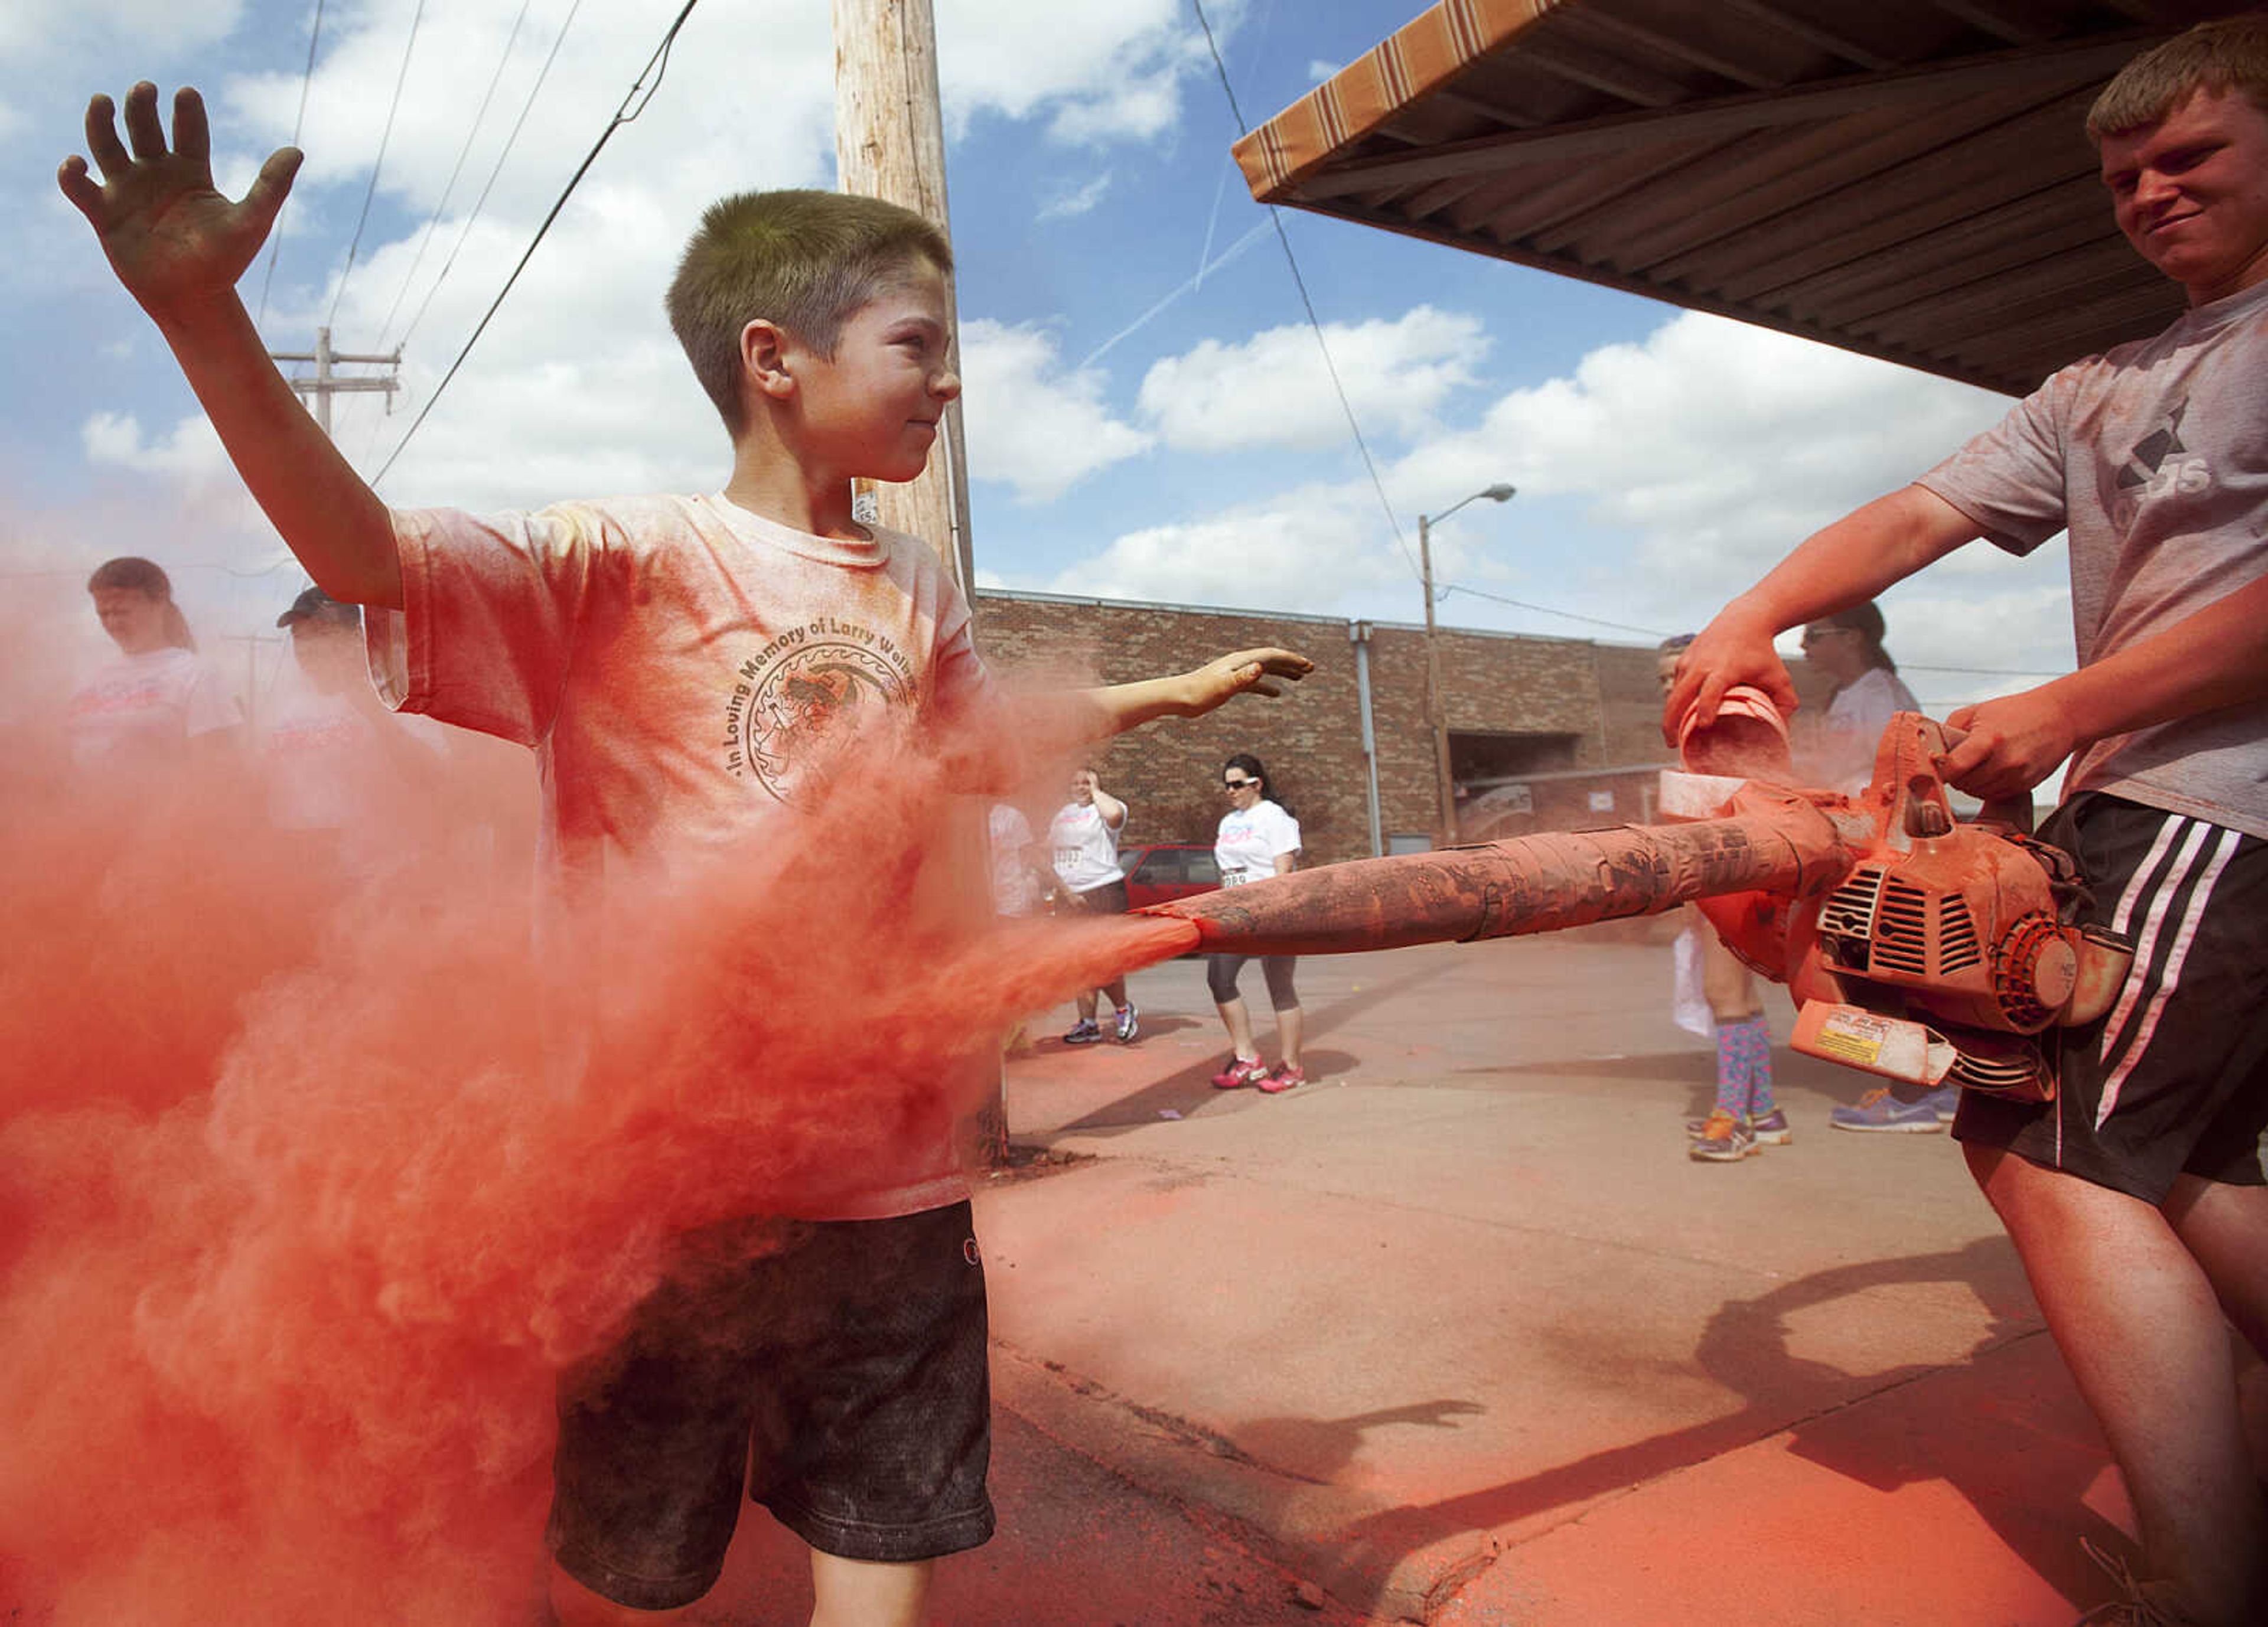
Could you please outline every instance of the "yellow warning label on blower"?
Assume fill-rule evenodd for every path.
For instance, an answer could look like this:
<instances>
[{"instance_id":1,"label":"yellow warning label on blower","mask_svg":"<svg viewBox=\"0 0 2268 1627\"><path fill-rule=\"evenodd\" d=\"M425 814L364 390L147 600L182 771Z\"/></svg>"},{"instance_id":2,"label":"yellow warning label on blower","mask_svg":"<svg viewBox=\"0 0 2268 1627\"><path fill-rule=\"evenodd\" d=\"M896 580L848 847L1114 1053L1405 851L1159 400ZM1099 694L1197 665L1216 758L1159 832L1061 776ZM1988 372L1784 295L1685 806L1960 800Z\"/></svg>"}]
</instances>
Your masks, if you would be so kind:
<instances>
[{"instance_id":1,"label":"yellow warning label on blower","mask_svg":"<svg viewBox=\"0 0 2268 1627\"><path fill-rule=\"evenodd\" d=\"M1891 1034L1890 1023L1876 1016L1846 1007L1836 1011L1821 1023L1814 1041L1822 1056L1867 1070L1874 1068Z\"/></svg>"}]
</instances>

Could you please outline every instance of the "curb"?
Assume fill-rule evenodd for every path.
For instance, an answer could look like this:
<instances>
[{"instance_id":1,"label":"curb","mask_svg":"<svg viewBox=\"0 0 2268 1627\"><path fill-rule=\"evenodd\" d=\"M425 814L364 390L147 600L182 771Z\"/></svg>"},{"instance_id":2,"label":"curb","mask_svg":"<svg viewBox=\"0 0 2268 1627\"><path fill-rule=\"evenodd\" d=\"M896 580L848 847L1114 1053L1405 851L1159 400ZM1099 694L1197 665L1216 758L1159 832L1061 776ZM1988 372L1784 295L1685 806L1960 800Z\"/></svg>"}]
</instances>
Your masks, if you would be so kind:
<instances>
[{"instance_id":1,"label":"curb","mask_svg":"<svg viewBox=\"0 0 2268 1627\"><path fill-rule=\"evenodd\" d=\"M1300 1579L1314 1582L1345 1607L1386 1622L1422 1624L1495 1560L1501 1546L1489 1532L1451 1528L1403 1506L1270 1469L1198 1425L1129 1401L1094 1381L994 1340L992 1377L993 1402L1063 1446L1152 1496L1230 1526L1244 1546Z\"/></svg>"}]
</instances>

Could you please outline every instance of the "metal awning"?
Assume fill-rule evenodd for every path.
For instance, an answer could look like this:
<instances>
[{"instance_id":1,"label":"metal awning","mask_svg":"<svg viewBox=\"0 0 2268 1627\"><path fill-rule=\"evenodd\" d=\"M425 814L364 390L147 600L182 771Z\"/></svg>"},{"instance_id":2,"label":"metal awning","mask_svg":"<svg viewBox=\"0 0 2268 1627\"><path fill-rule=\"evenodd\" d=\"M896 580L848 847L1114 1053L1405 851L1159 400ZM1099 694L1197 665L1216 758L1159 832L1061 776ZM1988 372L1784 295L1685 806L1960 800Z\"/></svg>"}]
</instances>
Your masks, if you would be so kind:
<instances>
[{"instance_id":1,"label":"metal awning","mask_svg":"<svg viewBox=\"0 0 2268 1627\"><path fill-rule=\"evenodd\" d=\"M2093 97L2124 60L2197 21L2248 9L2216 0L1445 0L1239 143L1233 151L1256 199L1332 215L1776 328L2000 391L2022 394L2065 362L2162 328L2183 306L2183 291L2139 261L2117 231L2081 121Z\"/></svg>"}]
</instances>

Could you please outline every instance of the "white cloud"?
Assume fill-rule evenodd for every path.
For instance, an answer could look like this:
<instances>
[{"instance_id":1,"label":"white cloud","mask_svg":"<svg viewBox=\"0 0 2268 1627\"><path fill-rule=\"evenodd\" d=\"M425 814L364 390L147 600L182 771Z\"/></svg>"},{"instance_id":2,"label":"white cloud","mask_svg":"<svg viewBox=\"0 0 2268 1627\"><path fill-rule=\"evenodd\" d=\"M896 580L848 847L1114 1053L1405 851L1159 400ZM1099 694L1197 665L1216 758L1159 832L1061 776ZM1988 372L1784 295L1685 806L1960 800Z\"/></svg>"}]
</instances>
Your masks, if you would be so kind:
<instances>
[{"instance_id":1,"label":"white cloud","mask_svg":"<svg viewBox=\"0 0 2268 1627\"><path fill-rule=\"evenodd\" d=\"M1641 342L1606 346L1587 356L1572 375L1503 396L1469 431L1434 441L1395 467L1388 481L1398 490L1453 492L1511 478L1527 504L1571 508L1598 531L1586 542L1565 543L1515 512L1505 527L1521 541L1503 553L1521 574L1515 596L1639 625L1690 628L1759 577L1812 531L1877 496L1904 485L2007 410L2006 398L1881 362L1704 314L1675 316ZM1907 667L2068 670L2072 656L2066 560L2056 547L2019 561L1980 541L1882 595L1890 649ZM2036 680L1978 672L1909 671L1910 681L1924 700L1949 703L2009 690ZM1627 548L1599 546L1617 532L1632 539Z\"/></svg>"},{"instance_id":2,"label":"white cloud","mask_svg":"<svg viewBox=\"0 0 2268 1627\"><path fill-rule=\"evenodd\" d=\"M130 39L148 60L212 44L227 37L237 26L242 10L241 0L10 0L0 7L0 63L54 63L85 51L98 42ZM123 85L111 91L122 95Z\"/></svg>"},{"instance_id":3,"label":"white cloud","mask_svg":"<svg viewBox=\"0 0 2268 1627\"><path fill-rule=\"evenodd\" d=\"M1181 524L1147 527L1119 536L1101 552L1061 571L1048 585L1056 591L1099 596L1323 613L1341 610L1350 595L1394 590L1399 579L1414 604L1418 592L1396 560L1379 546L1373 510L1367 515L1336 489L1310 488Z\"/></svg>"},{"instance_id":4,"label":"white cloud","mask_svg":"<svg viewBox=\"0 0 2268 1627\"><path fill-rule=\"evenodd\" d=\"M1411 437L1430 433L1450 395L1471 381L1471 363L1485 352L1488 341L1478 319L1420 306L1396 319L1324 326L1328 365L1311 328L1296 324L1262 331L1239 345L1206 340L1189 351L1153 363L1139 388L1140 410L1167 444L1181 450L1235 451L1265 445L1313 449L1344 444L1349 433L1337 388L1343 388L1366 432Z\"/></svg>"},{"instance_id":5,"label":"white cloud","mask_svg":"<svg viewBox=\"0 0 2268 1627\"><path fill-rule=\"evenodd\" d=\"M730 456L722 432L668 333L659 305L679 248L705 203L731 190L833 182L833 42L828 10L797 0L745 0L696 10L673 51L661 87L639 118L615 135L383 488L389 500L524 504L571 490L714 485ZM288 208L262 330L278 348L306 349L327 318L341 350L387 350L432 294L405 355L392 416L372 397L341 398L335 414L341 445L373 471L433 392L679 7L679 0L618 0L579 8L561 43L569 0L536 0L506 55L519 0L460 0L426 8L384 160L379 203L342 291L337 283L344 239L363 204L416 0L372 0L327 17L300 143L308 156ZM946 0L938 26L949 109L1041 120L1082 141L1152 134L1173 125L1174 77L1189 65L1195 31L1174 0L1064 8L1049 0ZM988 364L981 329L970 338L972 443L1021 497L1045 497L1151 443L1102 405L1101 375L1067 374L1027 341L1003 344ZM286 67L205 84L222 185L240 192L266 151L291 138L303 90L300 73ZM37 247L82 279L106 276L81 223L47 185ZM477 195L524 107L529 118L453 269L433 291ZM188 475L186 444L143 445L114 425L94 436L108 453L159 473L169 446ZM211 41L238 21L235 7L173 7L212 21L172 26L184 42ZM417 249L500 63L496 93L423 255ZM1109 182L1106 169L1061 202L1063 210L1092 208ZM107 55L141 12L111 7ZM244 283L254 304L268 276L265 253ZM532 106L528 99L555 42L559 54Z\"/></svg>"},{"instance_id":6,"label":"white cloud","mask_svg":"<svg viewBox=\"0 0 2268 1627\"><path fill-rule=\"evenodd\" d=\"M965 388L964 415L972 478L1007 482L1023 502L1052 500L1093 473L1150 449L1152 437L1113 417L1102 399L1103 376L1094 369L1063 372L1053 335L1042 328L980 320L963 325L961 340Z\"/></svg>"},{"instance_id":7,"label":"white cloud","mask_svg":"<svg viewBox=\"0 0 2268 1627\"><path fill-rule=\"evenodd\" d=\"M1088 179L1083 184L1067 188L1050 198L1039 210L1036 218L1041 221L1076 217L1088 214L1098 205L1111 186L1112 173L1106 168Z\"/></svg>"},{"instance_id":8,"label":"white cloud","mask_svg":"<svg viewBox=\"0 0 2268 1627\"><path fill-rule=\"evenodd\" d=\"M1381 471L1407 542L1414 545L1416 517L1503 481L1521 489L1510 505L1473 503L1432 535L1438 578L1621 625L1629 631L1506 609L1474 596L1453 598L1452 620L1616 640L1697 626L1822 523L1912 478L2007 409L2001 397L1716 318L1675 317L1642 342L1602 346L1567 376L1506 394ZM1368 481L1357 479L1129 533L1054 579L1064 590L1229 604L1395 614L1416 597ZM1948 705L2024 685L2018 670L2068 670L2070 606L2060 549L2018 561L1979 543L1883 597L1893 652L1912 667L1996 670L1913 672L1917 693ZM1277 438L1299 405L1281 386L1270 334L1238 347L1207 345L1152 370L1144 404L1176 445L1202 432L1227 445ZM1403 402L1410 421L1432 415L1484 338L1469 320L1423 312L1373 328L1370 363L1389 368L1396 342L1443 371ZM1149 389L1167 387L1186 419L1169 419ZM1358 398L1366 430L1396 420Z\"/></svg>"},{"instance_id":9,"label":"white cloud","mask_svg":"<svg viewBox=\"0 0 2268 1627\"><path fill-rule=\"evenodd\" d=\"M1173 130L1179 118L1181 76L1209 63L1202 38L1189 25L1180 0L1115 0L1114 4L1063 4L1060 0L943 0L936 8L939 85L948 120L957 124L986 112L1021 120L1048 111L1054 137L1078 144L1152 137Z\"/></svg>"},{"instance_id":10,"label":"white cloud","mask_svg":"<svg viewBox=\"0 0 2268 1627\"><path fill-rule=\"evenodd\" d=\"M1609 345L1587 354L1572 375L1503 397L1471 433L1525 490L1587 497L1602 519L1638 528L1655 541L1646 563L1667 568L1695 550L1768 563L1793 541L1857 503L1904 484L2006 410L2006 401L1987 392L1727 320L1689 312L1670 320L1642 342Z\"/></svg>"},{"instance_id":11,"label":"white cloud","mask_svg":"<svg viewBox=\"0 0 2268 1627\"><path fill-rule=\"evenodd\" d=\"M182 420L163 439L146 442L139 421L131 416L102 412L92 415L81 426L81 440L90 463L200 482L230 477L230 467L217 435L202 415Z\"/></svg>"}]
</instances>

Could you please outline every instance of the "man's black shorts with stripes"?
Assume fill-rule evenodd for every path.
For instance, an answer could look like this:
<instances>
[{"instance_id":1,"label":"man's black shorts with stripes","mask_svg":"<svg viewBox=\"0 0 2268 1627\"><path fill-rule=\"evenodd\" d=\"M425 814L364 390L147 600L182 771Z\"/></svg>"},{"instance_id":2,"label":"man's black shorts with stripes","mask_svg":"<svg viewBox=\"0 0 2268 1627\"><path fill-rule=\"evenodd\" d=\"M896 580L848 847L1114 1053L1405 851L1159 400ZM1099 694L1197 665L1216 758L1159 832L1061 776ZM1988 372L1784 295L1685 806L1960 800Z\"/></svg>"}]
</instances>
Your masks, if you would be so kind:
<instances>
[{"instance_id":1,"label":"man's black shorts with stripes","mask_svg":"<svg viewBox=\"0 0 2268 1627\"><path fill-rule=\"evenodd\" d=\"M2049 1104L2020 1104L1965 1092L1953 1132L1962 1141L1999 1147L2155 1204L2162 1203L2180 1173L2231 1184L2264 1184L2258 1145L2268 1120L2268 843L2198 820L2090 792L2059 807L2039 836L2075 856L2095 896L2091 921L2125 934L2135 946L2135 964L2111 1009L2096 1023L2043 1034L2058 1065L2058 1098Z\"/></svg>"}]
</instances>

